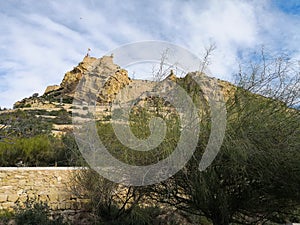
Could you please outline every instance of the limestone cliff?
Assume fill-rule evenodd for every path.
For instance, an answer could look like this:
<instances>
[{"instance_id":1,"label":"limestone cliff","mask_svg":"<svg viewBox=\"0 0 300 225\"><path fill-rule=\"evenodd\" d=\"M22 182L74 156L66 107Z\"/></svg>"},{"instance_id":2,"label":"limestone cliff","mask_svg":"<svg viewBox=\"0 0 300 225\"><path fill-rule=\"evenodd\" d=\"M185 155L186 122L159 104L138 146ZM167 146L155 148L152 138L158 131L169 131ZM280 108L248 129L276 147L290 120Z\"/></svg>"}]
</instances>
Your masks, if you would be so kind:
<instances>
[{"instance_id":1,"label":"limestone cliff","mask_svg":"<svg viewBox=\"0 0 300 225\"><path fill-rule=\"evenodd\" d=\"M85 72L91 69L93 63L97 61L97 58L86 56L85 56L82 62L81 62L75 67L70 71L65 74L63 79L60 85L61 88L63 89L64 93L69 94L74 93L76 87L78 83L82 77Z\"/></svg>"},{"instance_id":2,"label":"limestone cliff","mask_svg":"<svg viewBox=\"0 0 300 225\"><path fill-rule=\"evenodd\" d=\"M81 62L75 67L70 71L66 72L60 85L51 85L47 87L43 95L39 97L35 96L32 96L19 101L14 104L14 108L52 108L58 105L67 104L71 104L77 86L80 80L84 77L85 81L91 83L92 86L99 88L99 101L103 103L107 103L113 101L114 97L122 87L129 84L131 81L126 70L120 68L118 65L114 64L111 56L105 56L98 59L93 57L85 56L82 62ZM91 70L96 66L101 67L106 66L105 73L97 71L95 71L92 75ZM94 75L98 76L97 77L97 82L95 83Z\"/></svg>"},{"instance_id":3,"label":"limestone cliff","mask_svg":"<svg viewBox=\"0 0 300 225\"><path fill-rule=\"evenodd\" d=\"M124 86L128 85L131 81L131 80L128 76L128 75L127 71L123 69L119 69L110 77L108 79L105 83L102 90L101 91L98 98L100 102L112 102L114 99L116 95Z\"/></svg>"},{"instance_id":4,"label":"limestone cliff","mask_svg":"<svg viewBox=\"0 0 300 225\"><path fill-rule=\"evenodd\" d=\"M47 86L46 91L45 89L44 95L57 90L61 88L61 86L59 85L49 85L51 86Z\"/></svg>"}]
</instances>

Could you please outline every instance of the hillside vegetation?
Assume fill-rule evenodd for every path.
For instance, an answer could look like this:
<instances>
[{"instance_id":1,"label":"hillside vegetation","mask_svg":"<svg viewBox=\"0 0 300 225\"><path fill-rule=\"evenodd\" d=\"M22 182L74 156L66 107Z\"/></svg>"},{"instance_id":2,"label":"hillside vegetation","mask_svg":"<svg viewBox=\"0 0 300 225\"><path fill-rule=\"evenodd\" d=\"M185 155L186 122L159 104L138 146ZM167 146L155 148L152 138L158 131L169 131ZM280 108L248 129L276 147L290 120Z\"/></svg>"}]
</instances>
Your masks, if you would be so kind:
<instances>
[{"instance_id":1,"label":"hillside vegetation","mask_svg":"<svg viewBox=\"0 0 300 225\"><path fill-rule=\"evenodd\" d=\"M248 82L243 76L239 86L209 77L202 73L190 73L181 78L177 77L170 70L170 75L160 82L171 80L183 88L196 105L199 118L200 136L193 156L182 169L172 177L160 183L143 187L127 187L124 200L124 189L110 181L103 178L92 170L84 171L79 180L81 190L91 199L89 210L97 222L92 224L152 224L161 222L165 224L212 224L217 225L240 224L282 224L289 221L300 221L300 112L297 105L292 105L287 97L298 98L294 93L287 93L287 88L282 87L273 93L269 87L259 89L258 86L264 87L265 83L256 83L266 78L256 79L253 74ZM94 102L96 127L101 140L113 156L128 164L135 165L149 165L166 158L172 153L180 138L180 116L173 105L161 98L149 95L140 98L129 113L131 130L137 138L144 139L150 135L149 121L154 116L164 119L167 126L166 135L160 145L148 152L135 151L123 145L118 139L111 124L112 104L118 93L126 87L134 88L138 91L155 86L157 82L130 79L126 71L113 63L113 57L105 57L98 59L88 56L72 70L66 73L61 84L48 87L43 95L35 94L16 103L13 110L0 111L0 166L64 166L87 165L81 155L72 132L78 124L72 123L72 116L83 119L91 117L89 108L92 104L72 105L76 87L81 79L91 83L98 92ZM224 98L227 115L226 133L219 153L211 165L204 171L198 171L199 163L209 141L212 124L210 104L207 92L192 79L196 75L207 81L207 88L211 82L216 82ZM89 73L96 63L106 72L101 74ZM165 208L153 206L165 206L178 221L166 216ZM166 220L159 220L160 215L165 215ZM93 82L96 76L100 83ZM293 89L298 96L297 89ZM253 84L248 86L243 84Z\"/></svg>"}]
</instances>

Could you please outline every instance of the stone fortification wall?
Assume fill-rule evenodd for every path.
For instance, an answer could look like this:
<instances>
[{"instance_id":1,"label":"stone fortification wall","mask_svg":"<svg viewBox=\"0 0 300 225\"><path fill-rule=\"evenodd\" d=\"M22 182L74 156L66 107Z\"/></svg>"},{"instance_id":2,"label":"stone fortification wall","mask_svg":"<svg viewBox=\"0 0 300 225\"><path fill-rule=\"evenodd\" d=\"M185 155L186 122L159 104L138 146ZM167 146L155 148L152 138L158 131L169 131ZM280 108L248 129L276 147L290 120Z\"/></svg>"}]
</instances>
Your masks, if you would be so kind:
<instances>
[{"instance_id":1,"label":"stone fortification wall","mask_svg":"<svg viewBox=\"0 0 300 225\"><path fill-rule=\"evenodd\" d=\"M75 182L74 181L76 173L80 170L80 168L62 167L0 167L0 209L13 209L20 201L20 203L31 200L47 202L51 209L56 210L74 210L81 209L85 201L72 194L72 188Z\"/></svg>"}]
</instances>

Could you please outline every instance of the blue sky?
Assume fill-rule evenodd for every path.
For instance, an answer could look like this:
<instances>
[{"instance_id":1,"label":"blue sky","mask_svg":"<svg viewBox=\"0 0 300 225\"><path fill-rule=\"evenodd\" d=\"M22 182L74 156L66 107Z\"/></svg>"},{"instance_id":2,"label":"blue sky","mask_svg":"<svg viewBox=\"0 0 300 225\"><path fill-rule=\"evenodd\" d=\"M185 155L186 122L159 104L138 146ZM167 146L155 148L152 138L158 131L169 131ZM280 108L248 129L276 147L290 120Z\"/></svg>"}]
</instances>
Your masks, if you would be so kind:
<instances>
[{"instance_id":1,"label":"blue sky","mask_svg":"<svg viewBox=\"0 0 300 225\"><path fill-rule=\"evenodd\" d=\"M146 40L161 40L168 41L186 48L200 57L202 57L205 47L214 42L217 47L211 58L210 70L213 76L228 80L232 80L232 74L237 71L239 61L241 56L245 57L251 52L257 50L263 45L268 49L275 52L286 51L294 58L300 59L300 0L228 0L194 1L190 0L172 1L132 1L62 0L12 0L0 2L0 61L0 106L11 108L13 103L36 92L42 94L47 86L60 83L65 72L70 70L82 60L88 48L92 49L91 56L100 57L107 52L123 44Z\"/></svg>"}]
</instances>

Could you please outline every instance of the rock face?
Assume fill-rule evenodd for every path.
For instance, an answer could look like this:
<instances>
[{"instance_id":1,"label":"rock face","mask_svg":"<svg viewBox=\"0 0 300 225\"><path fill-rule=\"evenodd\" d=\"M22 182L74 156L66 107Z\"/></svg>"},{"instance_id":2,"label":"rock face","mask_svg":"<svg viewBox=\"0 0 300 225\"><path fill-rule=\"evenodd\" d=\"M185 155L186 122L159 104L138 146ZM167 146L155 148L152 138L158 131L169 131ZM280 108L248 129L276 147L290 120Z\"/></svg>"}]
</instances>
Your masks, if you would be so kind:
<instances>
[{"instance_id":1,"label":"rock face","mask_svg":"<svg viewBox=\"0 0 300 225\"><path fill-rule=\"evenodd\" d=\"M39 97L29 97L15 103L13 108L52 108L58 105L54 103L71 103L77 86L80 80L84 79L86 83L90 83L90 87L97 88L97 92L99 92L99 96L98 100L102 103L107 103L113 101L114 97L122 87L128 85L131 81L126 70L122 69L117 65L113 63L112 56L105 56L98 59L93 57L85 56L82 62L81 62L70 71L65 74L60 85L52 85L47 87L43 95Z\"/></svg>"},{"instance_id":2,"label":"rock face","mask_svg":"<svg viewBox=\"0 0 300 225\"><path fill-rule=\"evenodd\" d=\"M65 74L60 86L64 91L66 93L74 93L75 88L85 72L91 69L92 65L99 59L93 57L85 56L82 62L81 62L75 67L70 71Z\"/></svg>"},{"instance_id":3,"label":"rock face","mask_svg":"<svg viewBox=\"0 0 300 225\"><path fill-rule=\"evenodd\" d=\"M97 59L91 68L83 74L81 82L75 97L78 100L88 102L92 100L89 100L89 96L93 96L93 101L97 101L99 103L109 103L113 101L116 95L120 90L131 82L131 80L128 76L127 70L122 69L117 65L113 63L113 58L110 56L104 56L103 58Z\"/></svg>"},{"instance_id":4,"label":"rock face","mask_svg":"<svg viewBox=\"0 0 300 225\"><path fill-rule=\"evenodd\" d=\"M100 102L108 103L112 102L115 98L115 97L119 92L122 88L131 83L131 79L128 76L128 75L127 71L123 69L119 69L111 76L108 79L105 83L98 98Z\"/></svg>"},{"instance_id":5,"label":"rock face","mask_svg":"<svg viewBox=\"0 0 300 225\"><path fill-rule=\"evenodd\" d=\"M165 78L171 80L172 81L176 81L178 79L174 73L172 69L170 72L170 74Z\"/></svg>"},{"instance_id":6,"label":"rock face","mask_svg":"<svg viewBox=\"0 0 300 225\"><path fill-rule=\"evenodd\" d=\"M51 86L47 86L46 91L45 89L44 95L57 90L61 88L60 85L49 85Z\"/></svg>"}]
</instances>

